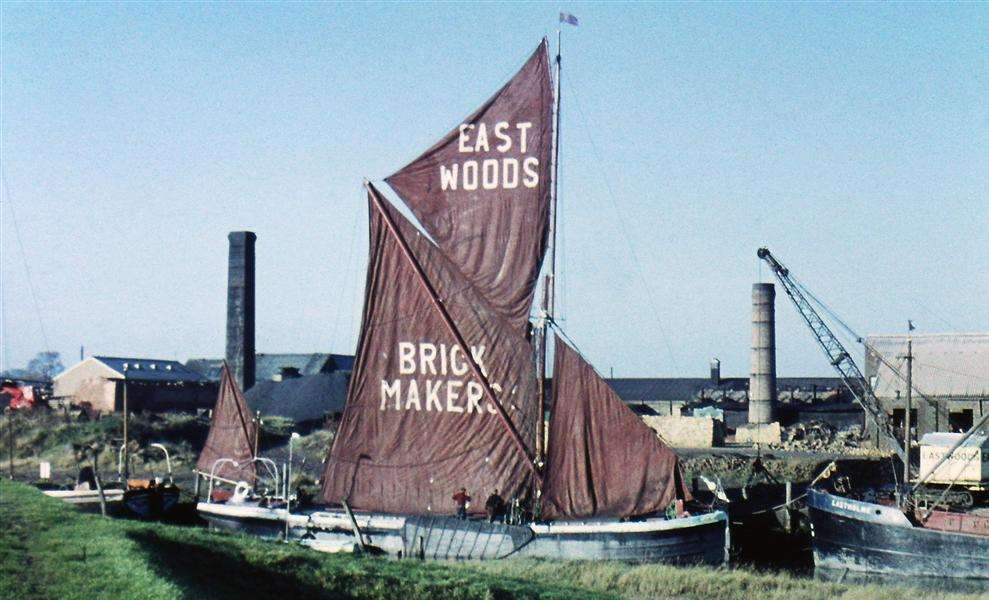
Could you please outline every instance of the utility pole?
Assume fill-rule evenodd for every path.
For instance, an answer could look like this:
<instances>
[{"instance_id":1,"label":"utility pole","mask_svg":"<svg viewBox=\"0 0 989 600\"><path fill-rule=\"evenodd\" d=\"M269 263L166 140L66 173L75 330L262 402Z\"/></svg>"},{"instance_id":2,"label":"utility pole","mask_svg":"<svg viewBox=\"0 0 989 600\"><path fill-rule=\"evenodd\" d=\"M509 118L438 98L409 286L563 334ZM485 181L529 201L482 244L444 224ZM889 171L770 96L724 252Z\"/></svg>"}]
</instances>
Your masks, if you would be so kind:
<instances>
[{"instance_id":1,"label":"utility pole","mask_svg":"<svg viewBox=\"0 0 989 600\"><path fill-rule=\"evenodd\" d=\"M129 477L129 459L128 436L128 397L126 380L122 380L123 391L122 396L123 422L122 434L123 436L123 471L126 487L126 481Z\"/></svg>"},{"instance_id":2,"label":"utility pole","mask_svg":"<svg viewBox=\"0 0 989 600\"><path fill-rule=\"evenodd\" d=\"M911 430L912 390L912 363L913 359L912 350L912 340L908 340L908 346L906 358L907 366L905 415L904 420L905 424L904 443L906 458L904 462L904 473L903 477L904 485L909 485L910 471L910 460L912 440Z\"/></svg>"},{"instance_id":3,"label":"utility pole","mask_svg":"<svg viewBox=\"0 0 989 600\"><path fill-rule=\"evenodd\" d=\"M14 439L12 418L13 412L9 407L7 410L7 423L8 445L9 467L9 477L12 481L14 478L14 457L15 443Z\"/></svg>"},{"instance_id":4,"label":"utility pole","mask_svg":"<svg viewBox=\"0 0 989 600\"><path fill-rule=\"evenodd\" d=\"M262 424L260 411L256 411L254 422L255 428L254 444L253 449L253 454L252 459L258 457L259 447L261 432L261 426Z\"/></svg>"}]
</instances>

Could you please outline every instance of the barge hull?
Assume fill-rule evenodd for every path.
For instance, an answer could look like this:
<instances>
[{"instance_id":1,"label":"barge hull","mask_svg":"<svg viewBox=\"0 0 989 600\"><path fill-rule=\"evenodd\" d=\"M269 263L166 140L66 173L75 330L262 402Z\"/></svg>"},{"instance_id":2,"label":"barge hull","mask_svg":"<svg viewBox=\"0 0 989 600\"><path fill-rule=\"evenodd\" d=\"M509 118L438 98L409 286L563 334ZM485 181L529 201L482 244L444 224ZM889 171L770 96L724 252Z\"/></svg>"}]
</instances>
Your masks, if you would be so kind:
<instances>
[{"instance_id":1,"label":"barge hull","mask_svg":"<svg viewBox=\"0 0 989 600\"><path fill-rule=\"evenodd\" d=\"M543 525L515 526L479 521L464 521L449 517L398 517L387 515L356 514L365 543L394 556L417 557L445 560L484 560L510 558L573 559L720 565L725 563L730 539L726 514L720 513L670 520L657 519L627 522L573 522ZM239 531L265 537L279 537L285 528L285 510L245 506L233 507L211 504L199 504L199 513L215 529ZM324 512L292 513L289 519L290 538L314 540L313 547L342 548L355 542L354 534L345 516Z\"/></svg>"},{"instance_id":2,"label":"barge hull","mask_svg":"<svg viewBox=\"0 0 989 600\"><path fill-rule=\"evenodd\" d=\"M989 579L989 537L960 533L946 532L916 527L896 508L842 498L813 490L809 495L809 512L812 528L815 566L824 569L927 577Z\"/></svg>"}]
</instances>

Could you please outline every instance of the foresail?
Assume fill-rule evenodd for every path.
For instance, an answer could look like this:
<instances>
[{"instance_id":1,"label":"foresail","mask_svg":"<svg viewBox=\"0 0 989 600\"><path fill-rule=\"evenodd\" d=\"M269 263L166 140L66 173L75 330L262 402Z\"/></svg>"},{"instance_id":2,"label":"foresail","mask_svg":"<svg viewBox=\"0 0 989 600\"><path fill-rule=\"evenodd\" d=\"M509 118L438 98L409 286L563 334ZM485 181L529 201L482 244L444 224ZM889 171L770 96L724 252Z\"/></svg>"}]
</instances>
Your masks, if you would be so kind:
<instances>
[{"instance_id":1,"label":"foresail","mask_svg":"<svg viewBox=\"0 0 989 600\"><path fill-rule=\"evenodd\" d=\"M257 432L249 408L225 361L221 373L220 387L217 400L212 413L211 424L205 444L197 462L197 471L207 475L212 474L228 480L253 482L256 475L253 459ZM227 462L218 465L216 470L212 472L215 462L225 458L236 460L237 465Z\"/></svg>"},{"instance_id":2,"label":"foresail","mask_svg":"<svg viewBox=\"0 0 989 600\"><path fill-rule=\"evenodd\" d=\"M453 514L455 507L450 497L463 486L476 498L498 489L504 497L524 495L529 488L530 467L465 359L465 351L456 342L398 242L372 200L370 212L370 251L361 334L347 405L331 449L322 480L323 500L335 504L345 501L353 508L404 514ZM537 395L529 342L499 315L425 235L421 235L402 215L382 201L382 210L386 210L449 313L531 454ZM483 502L474 501L471 512L483 510Z\"/></svg>"},{"instance_id":3,"label":"foresail","mask_svg":"<svg viewBox=\"0 0 989 600\"><path fill-rule=\"evenodd\" d=\"M689 492L684 485L677 455L657 438L655 433L644 424L580 355L557 336L553 377L553 409L550 425L547 461L542 493L542 517L552 519L637 516L665 510L675 498L689 498Z\"/></svg>"},{"instance_id":4,"label":"foresail","mask_svg":"<svg viewBox=\"0 0 989 600\"><path fill-rule=\"evenodd\" d=\"M540 267L546 248L549 217L553 94L548 65L547 43L544 39L519 72L480 108L409 165L385 179L410 208L437 245L495 309L519 331L526 326Z\"/></svg>"}]
</instances>

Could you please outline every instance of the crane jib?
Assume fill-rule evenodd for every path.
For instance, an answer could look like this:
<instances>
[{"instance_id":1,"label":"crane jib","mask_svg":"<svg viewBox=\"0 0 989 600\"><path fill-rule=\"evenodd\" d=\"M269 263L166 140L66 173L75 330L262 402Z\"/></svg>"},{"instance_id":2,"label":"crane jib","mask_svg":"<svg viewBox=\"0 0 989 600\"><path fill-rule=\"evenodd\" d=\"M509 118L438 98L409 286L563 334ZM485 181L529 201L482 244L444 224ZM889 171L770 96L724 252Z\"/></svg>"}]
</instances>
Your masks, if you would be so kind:
<instances>
[{"instance_id":1,"label":"crane jib","mask_svg":"<svg viewBox=\"0 0 989 600\"><path fill-rule=\"evenodd\" d=\"M904 463L908 464L908 455L894 433L889 417L863 374L848 351L831 330L791 277L789 270L773 256L767 248L760 248L757 253L758 257L769 264L775 276L814 335L818 343L840 375L844 384L856 401L870 417L879 431Z\"/></svg>"}]
</instances>

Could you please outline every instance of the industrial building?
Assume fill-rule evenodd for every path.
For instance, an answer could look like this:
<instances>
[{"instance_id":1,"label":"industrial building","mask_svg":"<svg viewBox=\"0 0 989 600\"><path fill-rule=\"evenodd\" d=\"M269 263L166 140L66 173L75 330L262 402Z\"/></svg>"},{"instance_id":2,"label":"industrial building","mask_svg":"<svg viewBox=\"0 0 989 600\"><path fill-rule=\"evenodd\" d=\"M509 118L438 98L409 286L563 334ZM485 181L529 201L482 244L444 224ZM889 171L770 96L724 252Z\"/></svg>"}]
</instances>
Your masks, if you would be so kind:
<instances>
[{"instance_id":1,"label":"industrial building","mask_svg":"<svg viewBox=\"0 0 989 600\"><path fill-rule=\"evenodd\" d=\"M354 356L350 355L327 353L256 353L254 360L255 383L266 381L280 381L291 378L312 376L321 373L343 372L348 373L353 370ZM186 361L185 366L199 373L213 381L219 381L223 358L194 358Z\"/></svg>"},{"instance_id":2,"label":"industrial building","mask_svg":"<svg viewBox=\"0 0 989 600\"><path fill-rule=\"evenodd\" d=\"M716 414L729 430L741 428L757 429L777 423L784 426L800 422L825 421L839 429L855 425L864 427L864 414L840 377L778 377L776 370L775 307L775 285L770 283L757 283L752 286L751 339L749 377L722 378L720 360L712 358L708 378L667 378L611 379L607 381L621 398L640 414L683 416Z\"/></svg>"},{"instance_id":3,"label":"industrial building","mask_svg":"<svg viewBox=\"0 0 989 600\"><path fill-rule=\"evenodd\" d=\"M310 423L321 422L325 417L343 413L349 379L354 363L354 356L329 353L313 353L309 354L289 353L271 354L257 353L254 360L255 382L245 393L245 399L252 410L259 412L264 416L278 416L287 418L299 423ZM186 366L202 374L213 381L218 381L223 359L205 358L187 360Z\"/></svg>"},{"instance_id":4,"label":"industrial building","mask_svg":"<svg viewBox=\"0 0 989 600\"><path fill-rule=\"evenodd\" d=\"M892 417L895 426L902 430L907 400L908 342L912 345L912 369L911 427L914 441L929 432L966 431L981 417L989 413L989 333L935 333L920 334L871 335L867 337L864 373L879 400Z\"/></svg>"},{"instance_id":5,"label":"industrial building","mask_svg":"<svg viewBox=\"0 0 989 600\"><path fill-rule=\"evenodd\" d=\"M633 410L644 415L689 415L694 409L714 408L723 411L725 425L733 429L749 421L749 377L721 378L714 368L710 378L611 378L605 380ZM776 377L777 404L775 410L778 418L784 426L796 422L825 421L839 428L864 423L864 414L838 377Z\"/></svg>"},{"instance_id":6,"label":"industrial building","mask_svg":"<svg viewBox=\"0 0 989 600\"><path fill-rule=\"evenodd\" d=\"M53 381L53 398L69 404L100 412L114 412L123 410L125 400L128 412L145 411L191 410L213 407L216 396L216 384L177 361L131 357L94 356L84 360L56 376Z\"/></svg>"}]
</instances>

